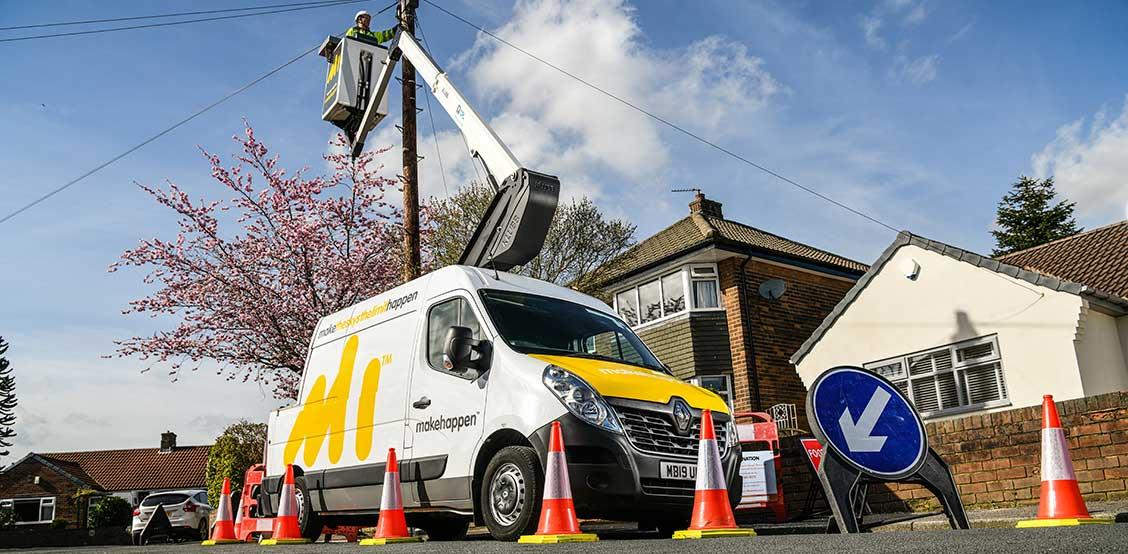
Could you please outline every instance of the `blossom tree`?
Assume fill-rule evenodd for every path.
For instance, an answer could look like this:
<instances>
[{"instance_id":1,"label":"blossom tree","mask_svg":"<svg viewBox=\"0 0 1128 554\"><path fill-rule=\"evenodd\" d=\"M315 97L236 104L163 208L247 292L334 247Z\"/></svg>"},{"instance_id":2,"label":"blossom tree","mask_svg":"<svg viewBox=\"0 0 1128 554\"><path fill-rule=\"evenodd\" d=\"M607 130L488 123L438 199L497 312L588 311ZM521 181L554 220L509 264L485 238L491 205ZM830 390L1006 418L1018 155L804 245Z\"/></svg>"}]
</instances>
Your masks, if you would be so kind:
<instances>
[{"instance_id":1,"label":"blossom tree","mask_svg":"<svg viewBox=\"0 0 1128 554\"><path fill-rule=\"evenodd\" d=\"M306 168L289 174L246 124L244 137L234 137L242 150L228 167L218 155L203 151L223 199L194 199L173 182L162 188L139 185L159 203L177 214L179 230L174 238L151 238L128 250L110 268L111 273L129 265L149 270L143 281L153 287L148 296L132 301L123 313L144 313L153 317L170 316L176 326L152 334L116 341L118 355L166 364L175 381L182 369L196 370L209 359L228 380L254 380L272 385L277 399L295 399L309 339L319 318L398 285L402 270L402 231L400 211L384 199L387 192L396 190L395 183L376 174L381 169L375 158L388 149L365 153L352 161L342 135L334 139L333 153L324 156L334 172L328 176L308 177Z\"/></svg>"}]
</instances>

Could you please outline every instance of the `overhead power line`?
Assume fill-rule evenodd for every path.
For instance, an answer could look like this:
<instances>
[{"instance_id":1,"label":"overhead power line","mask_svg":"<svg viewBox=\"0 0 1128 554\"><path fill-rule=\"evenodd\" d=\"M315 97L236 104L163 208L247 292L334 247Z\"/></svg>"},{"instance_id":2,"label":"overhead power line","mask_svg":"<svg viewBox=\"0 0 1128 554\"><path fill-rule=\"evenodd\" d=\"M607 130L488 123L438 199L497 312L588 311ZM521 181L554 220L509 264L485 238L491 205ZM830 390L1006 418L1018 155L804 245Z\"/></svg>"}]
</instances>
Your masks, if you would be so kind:
<instances>
[{"instance_id":1,"label":"overhead power line","mask_svg":"<svg viewBox=\"0 0 1128 554\"><path fill-rule=\"evenodd\" d=\"M319 45L305 51L297 56L197 111L125 151L93 168L74 179L56 188L0 218L0 225L31 208L74 185L93 174L164 136L179 127L189 122L233 97L245 91L318 49Z\"/></svg>"},{"instance_id":2,"label":"overhead power line","mask_svg":"<svg viewBox=\"0 0 1128 554\"><path fill-rule=\"evenodd\" d=\"M795 181L697 134L669 121L562 68L514 44L457 14L452 12L430 0L422 0L449 16L540 63L642 114L695 140L782 181L849 212L894 232L898 232L897 228L863 212Z\"/></svg>"},{"instance_id":3,"label":"overhead power line","mask_svg":"<svg viewBox=\"0 0 1128 554\"><path fill-rule=\"evenodd\" d=\"M242 93L264 80L320 48L319 44L305 51L288 61L222 97L125 151L93 168L74 179L56 188L0 218L0 225L72 186L97 172L149 144L225 102L231 98ZM396 6L398 2L394 2L372 15L379 15Z\"/></svg>"},{"instance_id":4,"label":"overhead power line","mask_svg":"<svg viewBox=\"0 0 1128 554\"><path fill-rule=\"evenodd\" d=\"M196 23L260 16L338 6L366 2L371 0L339 0L341 1L326 2L308 6L231 15L202 18L177 21L126 26L87 30L25 36L0 39L0 43L13 42L105 33L130 30L163 27Z\"/></svg>"},{"instance_id":5,"label":"overhead power line","mask_svg":"<svg viewBox=\"0 0 1128 554\"><path fill-rule=\"evenodd\" d=\"M427 112L429 117L432 130L432 136L434 141L441 178L446 196L450 196L441 155L441 151L438 138L430 99L431 91L429 90L423 95L427 104ZM419 31L421 37L428 51L433 52L425 36L421 22L417 16L415 23Z\"/></svg>"},{"instance_id":6,"label":"overhead power line","mask_svg":"<svg viewBox=\"0 0 1128 554\"><path fill-rule=\"evenodd\" d=\"M164 18L222 13L261 10L287 7L337 3L342 0L321 0L315 1L280 4L263 5L250 7L196 11L112 18L31 24L0 27L0 31L16 30L36 28L78 25Z\"/></svg>"}]
</instances>

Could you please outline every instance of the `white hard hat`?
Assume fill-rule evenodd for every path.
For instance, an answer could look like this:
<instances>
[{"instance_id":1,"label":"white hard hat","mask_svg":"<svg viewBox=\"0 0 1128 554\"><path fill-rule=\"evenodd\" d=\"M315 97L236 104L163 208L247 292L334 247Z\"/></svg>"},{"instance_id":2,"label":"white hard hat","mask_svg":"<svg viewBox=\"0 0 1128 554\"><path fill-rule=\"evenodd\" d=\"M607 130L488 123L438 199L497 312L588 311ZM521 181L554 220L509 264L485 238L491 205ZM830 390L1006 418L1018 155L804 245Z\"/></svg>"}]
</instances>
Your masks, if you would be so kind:
<instances>
[{"instance_id":1,"label":"white hard hat","mask_svg":"<svg viewBox=\"0 0 1128 554\"><path fill-rule=\"evenodd\" d=\"M354 21L358 20L362 16L367 16L371 17L369 13L365 10L359 10L354 17Z\"/></svg>"}]
</instances>

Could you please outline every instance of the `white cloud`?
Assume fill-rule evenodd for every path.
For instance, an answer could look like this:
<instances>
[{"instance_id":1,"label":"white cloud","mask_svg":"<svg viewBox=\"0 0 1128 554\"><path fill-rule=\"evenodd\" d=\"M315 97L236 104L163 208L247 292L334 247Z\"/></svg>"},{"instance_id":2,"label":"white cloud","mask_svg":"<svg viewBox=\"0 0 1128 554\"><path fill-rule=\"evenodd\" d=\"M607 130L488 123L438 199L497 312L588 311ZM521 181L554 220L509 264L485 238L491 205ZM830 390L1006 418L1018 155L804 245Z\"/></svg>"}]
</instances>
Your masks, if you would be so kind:
<instances>
[{"instance_id":1,"label":"white cloud","mask_svg":"<svg viewBox=\"0 0 1128 554\"><path fill-rule=\"evenodd\" d=\"M904 17L903 22L906 25L915 25L923 22L927 15L925 4L924 2L920 2L912 7Z\"/></svg>"},{"instance_id":2,"label":"white cloud","mask_svg":"<svg viewBox=\"0 0 1128 554\"><path fill-rule=\"evenodd\" d=\"M900 54L895 57L893 66L891 70L891 77L897 81L910 83L919 86L933 81L937 75L937 65L939 61L939 54L927 55L911 60L906 56Z\"/></svg>"},{"instance_id":3,"label":"white cloud","mask_svg":"<svg viewBox=\"0 0 1128 554\"><path fill-rule=\"evenodd\" d=\"M1110 120L1104 109L1094 115L1086 133L1084 117L1059 128L1055 138L1032 157L1034 175L1040 178L1054 176L1059 193L1067 199L1076 202L1078 214L1084 219L1096 224L1128 217L1128 95L1120 115Z\"/></svg>"},{"instance_id":4,"label":"white cloud","mask_svg":"<svg viewBox=\"0 0 1128 554\"><path fill-rule=\"evenodd\" d=\"M955 42L959 40L969 33L974 26L977 20L972 19L953 34L952 34L948 40L948 42Z\"/></svg>"},{"instance_id":5,"label":"white cloud","mask_svg":"<svg viewBox=\"0 0 1128 554\"><path fill-rule=\"evenodd\" d=\"M883 23L882 19L875 15L869 15L860 17L859 25L863 32L863 36L867 45L873 48L880 50L886 48L886 43L884 39L879 36L879 31Z\"/></svg>"},{"instance_id":6,"label":"white cloud","mask_svg":"<svg viewBox=\"0 0 1128 554\"><path fill-rule=\"evenodd\" d=\"M656 114L697 131L713 134L732 132L730 121L745 120L760 111L786 89L764 69L762 60L750 54L744 45L716 36L707 37L681 49L659 49L649 46L634 18L633 9L621 1L587 0L566 3L559 0L519 2L512 19L495 31L498 35L634 104L653 110ZM570 187L581 183L590 197L602 194L594 175L606 173L629 182L657 182L670 163L669 146L659 123L486 36L479 36L472 50L457 59L465 67L477 96L497 108L491 123L521 161L529 167L562 175Z\"/></svg>"}]
</instances>

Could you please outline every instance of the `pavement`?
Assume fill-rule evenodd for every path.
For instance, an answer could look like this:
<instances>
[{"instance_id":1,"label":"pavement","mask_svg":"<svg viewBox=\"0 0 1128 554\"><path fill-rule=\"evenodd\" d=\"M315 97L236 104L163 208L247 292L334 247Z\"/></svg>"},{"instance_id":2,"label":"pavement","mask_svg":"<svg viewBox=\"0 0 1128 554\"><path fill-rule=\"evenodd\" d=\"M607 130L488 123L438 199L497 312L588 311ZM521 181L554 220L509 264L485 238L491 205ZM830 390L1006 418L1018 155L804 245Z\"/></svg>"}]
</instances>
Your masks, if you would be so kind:
<instances>
[{"instance_id":1,"label":"pavement","mask_svg":"<svg viewBox=\"0 0 1128 554\"><path fill-rule=\"evenodd\" d=\"M824 552L871 554L912 552L916 554L951 554L955 552L989 552L993 554L1059 552L1118 553L1128 552L1128 523L1065 528L1023 529L984 528L961 531L896 531L881 533L846 535L827 535L817 534L762 536L736 539L712 539L696 541L677 541L669 539L655 539L653 534L622 531L602 533L598 543L550 545L526 545L499 542L483 538L452 542L435 542L382 546L376 551L392 553L507 553L511 552L647 554L678 553L692 551L696 554L724 554L756 551L777 554ZM353 553L371 549L347 543L262 547L249 544L201 548L198 544L42 550L34 552L112 552L227 553L268 552L329 554L340 552Z\"/></svg>"}]
</instances>

